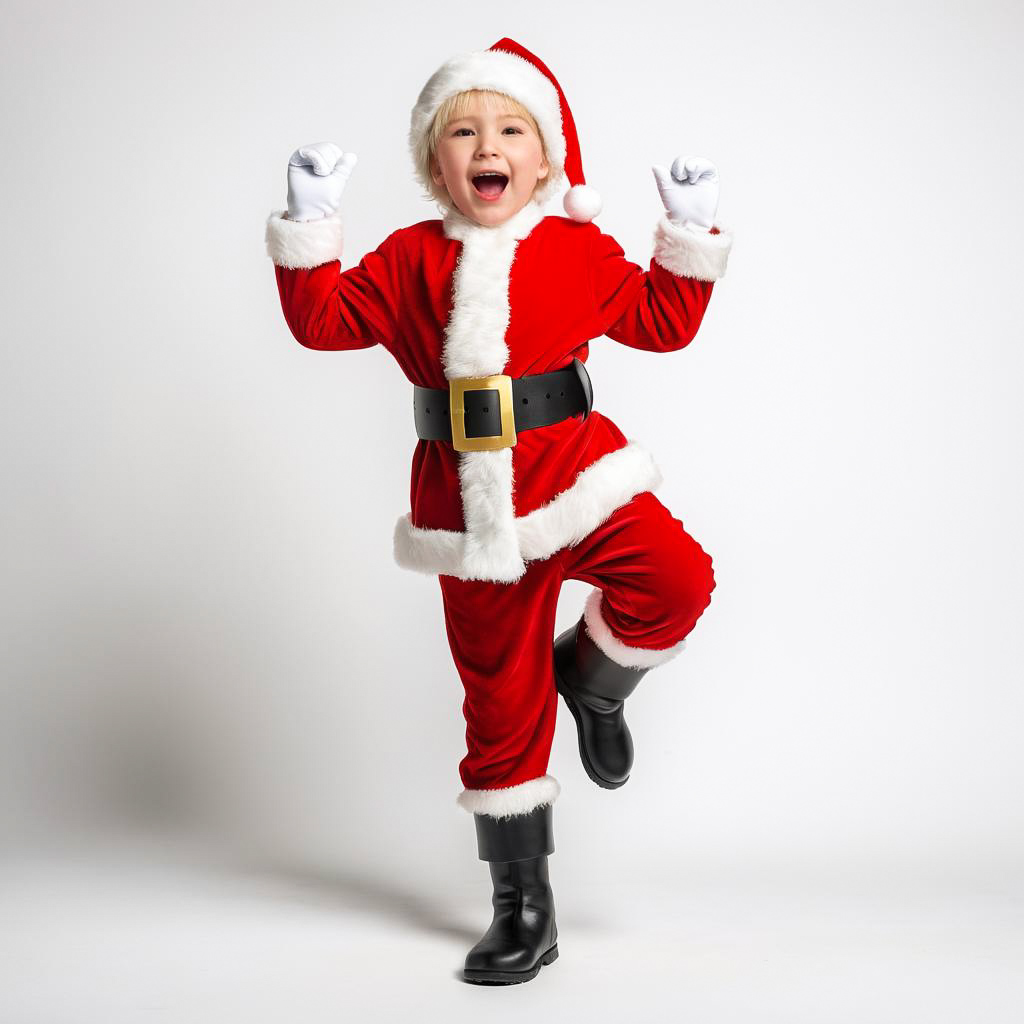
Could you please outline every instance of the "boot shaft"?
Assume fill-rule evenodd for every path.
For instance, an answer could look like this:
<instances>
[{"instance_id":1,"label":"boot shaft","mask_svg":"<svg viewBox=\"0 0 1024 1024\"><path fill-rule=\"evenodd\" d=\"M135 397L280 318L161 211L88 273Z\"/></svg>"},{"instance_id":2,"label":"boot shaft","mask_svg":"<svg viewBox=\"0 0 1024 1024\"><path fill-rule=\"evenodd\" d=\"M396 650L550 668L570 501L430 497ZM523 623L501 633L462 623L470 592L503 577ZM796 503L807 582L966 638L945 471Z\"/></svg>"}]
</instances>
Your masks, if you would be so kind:
<instances>
[{"instance_id":1,"label":"boot shaft","mask_svg":"<svg viewBox=\"0 0 1024 1024\"><path fill-rule=\"evenodd\" d=\"M524 901L540 908L551 909L552 897L547 856L541 855L537 857L511 862L490 862L489 867L493 887L495 908L499 900L503 902L516 898L516 894L522 893Z\"/></svg>"}]
</instances>

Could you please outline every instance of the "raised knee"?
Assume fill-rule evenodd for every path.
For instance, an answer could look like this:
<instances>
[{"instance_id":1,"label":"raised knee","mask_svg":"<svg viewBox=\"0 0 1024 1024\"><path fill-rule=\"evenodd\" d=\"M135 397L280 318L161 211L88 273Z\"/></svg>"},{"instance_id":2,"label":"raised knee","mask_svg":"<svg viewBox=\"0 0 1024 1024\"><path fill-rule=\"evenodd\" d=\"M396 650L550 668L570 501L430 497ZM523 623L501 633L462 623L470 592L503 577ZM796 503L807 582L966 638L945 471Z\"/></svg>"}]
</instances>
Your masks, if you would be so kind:
<instances>
[{"instance_id":1,"label":"raised knee","mask_svg":"<svg viewBox=\"0 0 1024 1024\"><path fill-rule=\"evenodd\" d=\"M667 603L683 612L698 613L708 606L716 584L712 559L696 542L689 538L676 548L674 556L669 563L666 582L668 592L666 596Z\"/></svg>"}]
</instances>

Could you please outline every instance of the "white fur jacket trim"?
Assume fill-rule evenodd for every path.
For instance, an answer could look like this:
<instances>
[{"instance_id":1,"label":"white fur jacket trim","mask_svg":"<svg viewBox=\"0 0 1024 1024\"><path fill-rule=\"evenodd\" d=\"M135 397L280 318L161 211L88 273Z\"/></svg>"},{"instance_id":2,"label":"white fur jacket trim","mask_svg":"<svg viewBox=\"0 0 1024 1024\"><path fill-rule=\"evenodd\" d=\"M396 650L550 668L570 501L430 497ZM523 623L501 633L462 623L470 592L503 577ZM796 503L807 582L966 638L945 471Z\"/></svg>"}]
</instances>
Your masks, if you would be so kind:
<instances>
[{"instance_id":1,"label":"white fur jacket trim","mask_svg":"<svg viewBox=\"0 0 1024 1024\"><path fill-rule=\"evenodd\" d=\"M721 278L725 273L732 244L732 233L720 226L718 234L687 228L675 223L665 214L659 219L654 232L654 260L667 270L677 276L712 282Z\"/></svg>"},{"instance_id":2,"label":"white fur jacket trim","mask_svg":"<svg viewBox=\"0 0 1024 1024\"><path fill-rule=\"evenodd\" d=\"M579 473L571 485L535 511L511 520L511 535L504 534L505 522L495 528L496 542L488 545L485 533L478 532L473 545L467 533L414 526L408 513L398 518L394 533L394 560L400 567L429 574L451 575L464 580L484 580L515 583L526 571L526 561L545 559L563 547L572 546L590 534L616 510L642 491L653 491L662 482L662 473L647 450L632 440L625 447L606 454Z\"/></svg>"},{"instance_id":3,"label":"white fur jacket trim","mask_svg":"<svg viewBox=\"0 0 1024 1024\"><path fill-rule=\"evenodd\" d=\"M343 243L342 219L338 213L316 220L300 222L286 219L284 209L271 212L266 222L265 239L267 252L274 264L291 269L309 269L341 258Z\"/></svg>"}]
</instances>

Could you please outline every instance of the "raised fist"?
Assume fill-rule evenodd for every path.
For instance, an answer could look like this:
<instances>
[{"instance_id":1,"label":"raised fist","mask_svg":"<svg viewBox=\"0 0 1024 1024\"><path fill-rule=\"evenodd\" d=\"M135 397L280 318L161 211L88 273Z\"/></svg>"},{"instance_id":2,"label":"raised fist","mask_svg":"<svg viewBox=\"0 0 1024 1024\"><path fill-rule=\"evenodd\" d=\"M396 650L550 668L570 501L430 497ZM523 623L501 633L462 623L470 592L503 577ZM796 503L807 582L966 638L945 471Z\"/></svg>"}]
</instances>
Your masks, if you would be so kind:
<instances>
[{"instance_id":1,"label":"raised fist","mask_svg":"<svg viewBox=\"0 0 1024 1024\"><path fill-rule=\"evenodd\" d=\"M662 200L670 219L679 225L706 231L713 226L719 198L719 176L716 166L709 160L697 156L675 158L670 171L660 164L652 167Z\"/></svg>"},{"instance_id":2,"label":"raised fist","mask_svg":"<svg viewBox=\"0 0 1024 1024\"><path fill-rule=\"evenodd\" d=\"M344 187L357 160L355 153L345 153L333 142L321 142L303 146L295 151L289 160L288 169L288 219L296 221L306 221L318 219L333 214L339 207Z\"/></svg>"}]
</instances>

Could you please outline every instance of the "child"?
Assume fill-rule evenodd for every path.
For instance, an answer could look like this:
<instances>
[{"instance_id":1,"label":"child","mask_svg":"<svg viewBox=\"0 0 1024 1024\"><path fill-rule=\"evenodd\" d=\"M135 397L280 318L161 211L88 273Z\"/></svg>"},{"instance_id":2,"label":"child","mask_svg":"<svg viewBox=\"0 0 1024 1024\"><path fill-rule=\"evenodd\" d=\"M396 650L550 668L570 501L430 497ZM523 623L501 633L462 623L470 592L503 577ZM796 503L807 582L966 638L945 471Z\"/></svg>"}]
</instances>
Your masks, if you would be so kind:
<instances>
[{"instance_id":1,"label":"child","mask_svg":"<svg viewBox=\"0 0 1024 1024\"><path fill-rule=\"evenodd\" d=\"M355 267L341 273L342 229L336 210L356 157L327 142L301 148L289 161L288 210L271 213L265 233L286 320L297 341L314 350L349 350L384 344L412 383L417 443L412 463L411 511L397 522L393 552L399 566L438 576L451 653L464 686L467 752L459 767L464 788L457 802L474 816L480 858L490 864L494 920L467 957L463 976L471 982L511 983L530 980L559 954L547 858L553 851L552 807L560 785L547 771L559 692L575 718L582 761L592 781L611 790L627 781L634 754L622 704L646 672L678 655L715 587L710 558L652 493L662 477L650 454L592 408L591 384L584 366L590 340L605 335L630 347L664 353L685 347L698 330L715 282L725 271L732 236L713 227L719 184L715 166L697 157L653 170L667 213L657 223L649 272L625 259L620 245L593 224L601 199L585 182L572 114L555 77L536 57L508 38L487 49L453 57L428 80L412 113L409 139L418 178L444 215L395 231ZM552 644L559 587L570 577L594 585L580 620ZM564 217L544 216L542 204L569 180Z\"/></svg>"}]
</instances>

